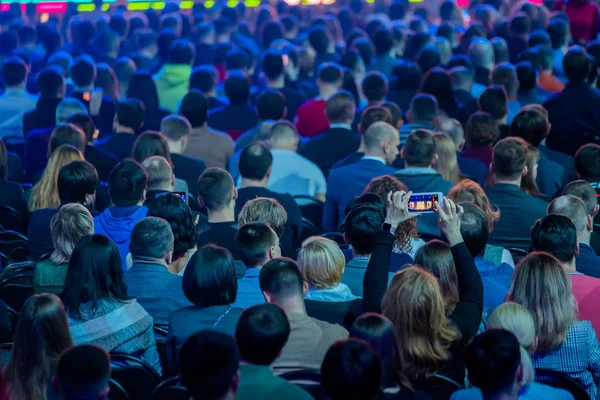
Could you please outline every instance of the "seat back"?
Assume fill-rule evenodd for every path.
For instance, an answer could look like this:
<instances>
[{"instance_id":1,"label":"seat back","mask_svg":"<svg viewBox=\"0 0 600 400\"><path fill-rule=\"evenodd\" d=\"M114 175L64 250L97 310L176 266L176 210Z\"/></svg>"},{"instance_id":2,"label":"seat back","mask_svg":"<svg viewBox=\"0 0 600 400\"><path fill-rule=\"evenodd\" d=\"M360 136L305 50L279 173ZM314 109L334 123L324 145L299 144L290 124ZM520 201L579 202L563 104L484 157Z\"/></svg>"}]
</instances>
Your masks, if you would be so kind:
<instances>
[{"instance_id":1,"label":"seat back","mask_svg":"<svg viewBox=\"0 0 600 400\"><path fill-rule=\"evenodd\" d=\"M295 195L294 199L299 207L302 216L311 222L316 228L319 232L323 232L322 223L322 219L324 204L323 202L315 197L302 195Z\"/></svg>"},{"instance_id":2,"label":"seat back","mask_svg":"<svg viewBox=\"0 0 600 400\"><path fill-rule=\"evenodd\" d=\"M535 369L536 378L536 382L557 388L563 389L572 394L575 400L590 400L590 398L584 387L580 382L565 374L557 371L542 369Z\"/></svg>"},{"instance_id":3,"label":"seat back","mask_svg":"<svg viewBox=\"0 0 600 400\"><path fill-rule=\"evenodd\" d=\"M154 325L153 328L157 349L162 366L163 376L164 377L172 376L175 373L173 373L167 369L168 364L167 351L167 341L168 327Z\"/></svg>"},{"instance_id":4,"label":"seat back","mask_svg":"<svg viewBox=\"0 0 600 400\"><path fill-rule=\"evenodd\" d=\"M24 272L22 273L18 273L12 274L0 282L0 299L4 300L8 306L12 307L15 311L20 311L25 302L33 293L33 272Z\"/></svg>"},{"instance_id":5,"label":"seat back","mask_svg":"<svg viewBox=\"0 0 600 400\"><path fill-rule=\"evenodd\" d=\"M506 250L508 250L512 256L515 264L529 253L528 250L520 248L506 248Z\"/></svg>"},{"instance_id":6,"label":"seat back","mask_svg":"<svg viewBox=\"0 0 600 400\"><path fill-rule=\"evenodd\" d=\"M0 361L4 367L7 365L10 359L11 354L13 345L13 343L4 343L0 344Z\"/></svg>"},{"instance_id":7,"label":"seat back","mask_svg":"<svg viewBox=\"0 0 600 400\"><path fill-rule=\"evenodd\" d=\"M157 373L149 364L142 360L126 354L118 353L111 353L111 377L123 387L131 400L145 400L149 399L152 393L161 380Z\"/></svg>"},{"instance_id":8,"label":"seat back","mask_svg":"<svg viewBox=\"0 0 600 400\"><path fill-rule=\"evenodd\" d=\"M27 255L28 239L22 234L18 232L14 231L4 231L0 233L0 252L4 253L8 257L10 262L23 262L27 260Z\"/></svg>"},{"instance_id":9,"label":"seat back","mask_svg":"<svg viewBox=\"0 0 600 400\"><path fill-rule=\"evenodd\" d=\"M156 388L152 394L151 400L189 400L190 396L186 388L179 385L178 377L171 377L161 382Z\"/></svg>"},{"instance_id":10,"label":"seat back","mask_svg":"<svg viewBox=\"0 0 600 400\"><path fill-rule=\"evenodd\" d=\"M108 398L110 400L131 400L131 399L127 392L118 382L111 378L110 380L109 378L109 386L110 390Z\"/></svg>"},{"instance_id":11,"label":"seat back","mask_svg":"<svg viewBox=\"0 0 600 400\"><path fill-rule=\"evenodd\" d=\"M425 381L421 381L414 385L415 389L423 391L430 395L434 399L446 400L450 398L455 391L465 388L461 385L450 378L437 374L430 377Z\"/></svg>"},{"instance_id":12,"label":"seat back","mask_svg":"<svg viewBox=\"0 0 600 400\"><path fill-rule=\"evenodd\" d=\"M321 385L321 373L319 370L309 369L304 369L300 370L290 371L280 375L280 377L295 385L300 387L308 392L316 400L329 398L325 390Z\"/></svg>"},{"instance_id":13,"label":"seat back","mask_svg":"<svg viewBox=\"0 0 600 400\"><path fill-rule=\"evenodd\" d=\"M11 339L12 340L16 331L17 326L19 318L18 313L16 310L9 306L7 306L6 310L10 321L11 323L11 331L10 335Z\"/></svg>"},{"instance_id":14,"label":"seat back","mask_svg":"<svg viewBox=\"0 0 600 400\"><path fill-rule=\"evenodd\" d=\"M5 230L11 230L23 233L27 233L27 226L25 221L23 217L13 208L9 206L5 205L0 205L0 225L2 225Z\"/></svg>"},{"instance_id":15,"label":"seat back","mask_svg":"<svg viewBox=\"0 0 600 400\"><path fill-rule=\"evenodd\" d=\"M318 231L314 224L307 219L303 217L302 220L302 230L301 234L297 237L295 239L294 245L296 249L300 248L302 243L309 237L318 235Z\"/></svg>"}]
</instances>

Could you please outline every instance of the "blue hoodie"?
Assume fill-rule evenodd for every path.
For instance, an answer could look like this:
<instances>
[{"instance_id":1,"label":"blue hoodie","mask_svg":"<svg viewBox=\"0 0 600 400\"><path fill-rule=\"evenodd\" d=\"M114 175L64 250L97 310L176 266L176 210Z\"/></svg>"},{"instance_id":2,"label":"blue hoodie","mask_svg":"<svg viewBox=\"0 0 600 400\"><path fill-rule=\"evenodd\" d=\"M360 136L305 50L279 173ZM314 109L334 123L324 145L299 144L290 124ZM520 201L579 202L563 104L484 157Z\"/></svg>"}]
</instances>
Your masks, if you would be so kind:
<instances>
[{"instance_id":1,"label":"blue hoodie","mask_svg":"<svg viewBox=\"0 0 600 400\"><path fill-rule=\"evenodd\" d=\"M94 218L95 233L107 236L115 242L119 250L122 260L123 269L126 270L126 258L129 252L129 245L131 232L136 223L147 216L148 209L144 206L134 206L130 207L112 207L103 211L98 217Z\"/></svg>"},{"instance_id":2,"label":"blue hoodie","mask_svg":"<svg viewBox=\"0 0 600 400\"><path fill-rule=\"evenodd\" d=\"M478 256L473 259L481 276L484 286L484 307L494 310L498 306L503 303L507 292L510 289L512 276L515 270L508 264L503 262L499 264L495 264Z\"/></svg>"}]
</instances>

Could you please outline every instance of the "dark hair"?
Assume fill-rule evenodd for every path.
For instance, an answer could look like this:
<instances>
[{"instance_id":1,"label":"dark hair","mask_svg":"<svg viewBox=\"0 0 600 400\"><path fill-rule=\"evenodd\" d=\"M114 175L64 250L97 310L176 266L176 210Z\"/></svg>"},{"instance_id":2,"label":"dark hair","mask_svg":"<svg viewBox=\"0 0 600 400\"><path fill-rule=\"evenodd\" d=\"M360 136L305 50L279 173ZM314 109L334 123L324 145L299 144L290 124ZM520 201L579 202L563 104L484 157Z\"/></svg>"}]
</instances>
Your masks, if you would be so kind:
<instances>
[{"instance_id":1,"label":"dark hair","mask_svg":"<svg viewBox=\"0 0 600 400\"><path fill-rule=\"evenodd\" d=\"M36 85L40 93L40 98L54 98L58 97L61 92L64 85L64 78L59 68L51 66L45 68L38 73L36 79Z\"/></svg>"},{"instance_id":2,"label":"dark hair","mask_svg":"<svg viewBox=\"0 0 600 400\"><path fill-rule=\"evenodd\" d=\"M100 300L107 299L122 301L129 300L126 284L123 279L123 269L121 256L115 243L110 239L102 235L96 234L83 237L75 247L70 260L61 298L69 315L78 319L82 318L81 313L81 306L87 303L91 303L91 309L96 311Z\"/></svg>"},{"instance_id":3,"label":"dark hair","mask_svg":"<svg viewBox=\"0 0 600 400\"><path fill-rule=\"evenodd\" d=\"M283 38L283 32L281 24L277 21L267 21L262 27L261 32L261 36L263 48L268 48L275 40Z\"/></svg>"},{"instance_id":4,"label":"dark hair","mask_svg":"<svg viewBox=\"0 0 600 400\"><path fill-rule=\"evenodd\" d=\"M173 260L174 262L196 246L195 240L196 228L191 210L187 203L178 196L171 194L158 197L153 201L148 203L148 211L147 216L152 216L164 219L169 223L174 237Z\"/></svg>"},{"instance_id":5,"label":"dark hair","mask_svg":"<svg viewBox=\"0 0 600 400\"><path fill-rule=\"evenodd\" d=\"M62 204L73 203L77 203L84 204L86 199L86 195L95 193L98 180L98 173L92 164L84 160L79 161L75 160L60 169L57 180L58 196Z\"/></svg>"},{"instance_id":6,"label":"dark hair","mask_svg":"<svg viewBox=\"0 0 600 400\"><path fill-rule=\"evenodd\" d=\"M435 67L439 67L441 64L441 57L440 52L437 46L429 44L431 45L426 45L421 49L417 55L416 60L417 63L423 72L427 73L430 70Z\"/></svg>"},{"instance_id":7,"label":"dark hair","mask_svg":"<svg viewBox=\"0 0 600 400\"><path fill-rule=\"evenodd\" d=\"M285 299L297 296L303 297L303 289L304 281L298 266L294 260L287 258L278 258L268 262L261 268L259 278L261 291L266 292L279 299Z\"/></svg>"},{"instance_id":8,"label":"dark hair","mask_svg":"<svg viewBox=\"0 0 600 400\"><path fill-rule=\"evenodd\" d=\"M247 103L250 96L250 82L247 76L240 71L236 70L232 70L228 72L228 76L225 82L224 87L225 93L231 104L238 105Z\"/></svg>"},{"instance_id":9,"label":"dark hair","mask_svg":"<svg viewBox=\"0 0 600 400\"><path fill-rule=\"evenodd\" d=\"M341 66L336 63L327 62L320 65L318 69L318 79L324 83L333 84L340 82L343 78L343 71Z\"/></svg>"},{"instance_id":10,"label":"dark hair","mask_svg":"<svg viewBox=\"0 0 600 400\"><path fill-rule=\"evenodd\" d=\"M440 67L434 67L425 74L421 85L420 92L423 93L429 94L435 97L441 110L445 111L448 116L454 118L456 113L457 107L453 96L452 79L449 73Z\"/></svg>"},{"instance_id":11,"label":"dark hair","mask_svg":"<svg viewBox=\"0 0 600 400\"><path fill-rule=\"evenodd\" d=\"M521 354L520 345L514 334L506 330L500 329L489 329L476 336L470 341L465 350L464 358L469 380L472 384L480 389L484 397L493 396L500 394L511 386L515 379L515 376L521 363Z\"/></svg>"},{"instance_id":12,"label":"dark hair","mask_svg":"<svg viewBox=\"0 0 600 400\"><path fill-rule=\"evenodd\" d=\"M465 243L470 252L473 257L483 256L489 236L489 228L486 214L475 204L467 202L458 203L463 207L464 211L462 218L460 230Z\"/></svg>"},{"instance_id":13,"label":"dark hair","mask_svg":"<svg viewBox=\"0 0 600 400\"><path fill-rule=\"evenodd\" d=\"M564 189L562 193L563 196L567 195L571 195L576 197L582 200L586 206L587 213L592 216L595 208L598 204L597 195L595 190L590 183L584 180L577 180L569 183Z\"/></svg>"},{"instance_id":14,"label":"dark hair","mask_svg":"<svg viewBox=\"0 0 600 400\"><path fill-rule=\"evenodd\" d=\"M371 42L368 38L364 37L360 37L355 39L352 45L352 47L358 51L366 67L370 64L374 54L374 50L373 46Z\"/></svg>"},{"instance_id":15,"label":"dark hair","mask_svg":"<svg viewBox=\"0 0 600 400\"><path fill-rule=\"evenodd\" d=\"M595 179L600 178L600 145L591 143L579 148L575 154L574 162L576 171L580 178L585 179Z\"/></svg>"},{"instance_id":16,"label":"dark hair","mask_svg":"<svg viewBox=\"0 0 600 400\"><path fill-rule=\"evenodd\" d=\"M161 218L153 217L145 217L136 223L133 228L130 235L129 251L134 259L139 258L165 259L168 254L173 251L174 241L174 236L171 227L167 221Z\"/></svg>"},{"instance_id":17,"label":"dark hair","mask_svg":"<svg viewBox=\"0 0 600 400\"><path fill-rule=\"evenodd\" d=\"M236 70L243 70L249 68L250 61L247 53L241 49L237 48L232 48L226 53L225 58L225 67L227 71Z\"/></svg>"},{"instance_id":18,"label":"dark hair","mask_svg":"<svg viewBox=\"0 0 600 400\"><path fill-rule=\"evenodd\" d=\"M131 157L140 164L146 159L152 156L163 156L172 166L168 143L165 137L161 133L152 131L147 131L139 135L133 145Z\"/></svg>"},{"instance_id":19,"label":"dark hair","mask_svg":"<svg viewBox=\"0 0 600 400\"><path fill-rule=\"evenodd\" d=\"M536 71L532 63L528 61L522 61L517 63L515 67L519 85L519 91L528 92L536 88L537 83L536 80Z\"/></svg>"},{"instance_id":20,"label":"dark hair","mask_svg":"<svg viewBox=\"0 0 600 400\"><path fill-rule=\"evenodd\" d=\"M63 145L71 145L84 153L87 142L87 138L81 129L73 124L69 123L64 123L56 126L52 131L48 145L48 157L59 147Z\"/></svg>"},{"instance_id":21,"label":"dark hair","mask_svg":"<svg viewBox=\"0 0 600 400\"><path fill-rule=\"evenodd\" d=\"M286 109L286 100L283 94L277 90L273 89L264 89L259 93L257 100L257 111L259 118L263 121L270 120L274 120L276 121L284 118Z\"/></svg>"},{"instance_id":22,"label":"dark hair","mask_svg":"<svg viewBox=\"0 0 600 400\"><path fill-rule=\"evenodd\" d=\"M580 83L586 81L587 78L590 71L590 61L587 53L583 47L574 45L570 47L563 59L563 66L564 72L569 81L575 83Z\"/></svg>"},{"instance_id":23,"label":"dark hair","mask_svg":"<svg viewBox=\"0 0 600 400\"><path fill-rule=\"evenodd\" d=\"M146 110L145 103L139 100L132 98L119 102L117 109L117 118L119 125L121 125L134 130L140 129L143 125L145 117L145 112ZM130 90L134 85L130 83Z\"/></svg>"},{"instance_id":24,"label":"dark hair","mask_svg":"<svg viewBox=\"0 0 600 400\"><path fill-rule=\"evenodd\" d=\"M129 23L127 19L124 14L116 13L111 16L109 23L109 27L118 35L122 37L126 35L127 33Z\"/></svg>"},{"instance_id":25,"label":"dark hair","mask_svg":"<svg viewBox=\"0 0 600 400\"><path fill-rule=\"evenodd\" d=\"M241 358L245 361L254 364L263 365L267 366L272 364L276 359L286 343L290 334L290 325L287 317L283 310L274 304L261 304L246 309L241 313L235 332L235 339L239 349Z\"/></svg>"},{"instance_id":26,"label":"dark hair","mask_svg":"<svg viewBox=\"0 0 600 400\"><path fill-rule=\"evenodd\" d=\"M24 82L27 76L27 65L20 58L12 56L6 59L3 63L1 69L1 73L2 79L4 83L7 87L11 87L16 86Z\"/></svg>"},{"instance_id":27,"label":"dark hair","mask_svg":"<svg viewBox=\"0 0 600 400\"><path fill-rule=\"evenodd\" d=\"M497 85L504 87L506 91L509 95L517 93L518 85L518 81L515 69L513 65L507 62L497 64L492 72L491 76L491 80L492 84Z\"/></svg>"},{"instance_id":28,"label":"dark hair","mask_svg":"<svg viewBox=\"0 0 600 400\"><path fill-rule=\"evenodd\" d=\"M493 147L493 160L492 162L494 174L505 179L515 179L522 175L523 168L526 164L528 149L528 145L523 139L516 137L510 137L501 140Z\"/></svg>"},{"instance_id":29,"label":"dark hair","mask_svg":"<svg viewBox=\"0 0 600 400\"><path fill-rule=\"evenodd\" d=\"M471 147L491 145L500 135L500 132L498 124L495 118L490 114L486 112L475 112L469 119L465 128L465 139L467 146Z\"/></svg>"},{"instance_id":30,"label":"dark hair","mask_svg":"<svg viewBox=\"0 0 600 400\"><path fill-rule=\"evenodd\" d=\"M527 44L529 48L532 48L539 45L547 46L551 46L552 41L548 32L542 29L537 29L530 33L528 39Z\"/></svg>"},{"instance_id":31,"label":"dark hair","mask_svg":"<svg viewBox=\"0 0 600 400\"><path fill-rule=\"evenodd\" d=\"M478 100L479 110L490 114L494 119L499 120L508 114L508 97L506 91L503 86L497 85L492 85L485 89Z\"/></svg>"},{"instance_id":32,"label":"dark hair","mask_svg":"<svg viewBox=\"0 0 600 400\"><path fill-rule=\"evenodd\" d=\"M121 162L114 167L109 176L108 183L109 194L114 205L118 207L130 207L138 204L141 200L144 192L147 186L147 176L142 166L134 160L126 159Z\"/></svg>"},{"instance_id":33,"label":"dark hair","mask_svg":"<svg viewBox=\"0 0 600 400\"><path fill-rule=\"evenodd\" d=\"M277 236L273 230L266 223L260 222L250 222L238 229L235 238L235 244L240 254L240 258L247 267L254 267L266 259L269 249L277 245Z\"/></svg>"},{"instance_id":34,"label":"dark hair","mask_svg":"<svg viewBox=\"0 0 600 400\"><path fill-rule=\"evenodd\" d=\"M390 52L394 44L394 38L391 32L383 27L376 32L372 37L373 46L377 55L384 55Z\"/></svg>"},{"instance_id":35,"label":"dark hair","mask_svg":"<svg viewBox=\"0 0 600 400\"><path fill-rule=\"evenodd\" d=\"M392 120L389 122L393 127L398 128L399 124L402 119L402 111L399 106L395 103L394 102L386 101L381 106L389 111L391 116L392 116Z\"/></svg>"},{"instance_id":36,"label":"dark hair","mask_svg":"<svg viewBox=\"0 0 600 400\"><path fill-rule=\"evenodd\" d=\"M179 353L180 381L188 389L189 395L196 399L214 400L222 398L228 391L239 368L239 354L237 346L233 338L229 335L223 333L207 330L203 330L189 337L182 346Z\"/></svg>"},{"instance_id":37,"label":"dark hair","mask_svg":"<svg viewBox=\"0 0 600 400\"><path fill-rule=\"evenodd\" d=\"M278 78L284 74L284 68L283 55L281 51L276 49L270 49L265 52L262 61L262 70L266 77L272 80Z\"/></svg>"},{"instance_id":38,"label":"dark hair","mask_svg":"<svg viewBox=\"0 0 600 400\"><path fill-rule=\"evenodd\" d=\"M202 127L206 122L208 118L208 103L203 93L196 89L192 89L182 98L179 108L179 114L187 119L193 128Z\"/></svg>"},{"instance_id":39,"label":"dark hair","mask_svg":"<svg viewBox=\"0 0 600 400\"><path fill-rule=\"evenodd\" d=\"M177 39L170 44L167 62L171 64L179 64L190 65L194 62L195 54L195 48L188 40L184 39Z\"/></svg>"},{"instance_id":40,"label":"dark hair","mask_svg":"<svg viewBox=\"0 0 600 400\"><path fill-rule=\"evenodd\" d=\"M364 205L353 209L348 214L345 219L343 228L344 232L353 248L357 254L364 255L371 254L375 248L377 236L381 230L381 227L384 221L384 216L380 210L374 206Z\"/></svg>"},{"instance_id":41,"label":"dark hair","mask_svg":"<svg viewBox=\"0 0 600 400\"><path fill-rule=\"evenodd\" d=\"M334 123L347 122L353 120L356 107L354 98L350 92L344 90L340 90L335 93L326 101L325 112L330 123Z\"/></svg>"},{"instance_id":42,"label":"dark hair","mask_svg":"<svg viewBox=\"0 0 600 400\"><path fill-rule=\"evenodd\" d=\"M356 339L349 339L342 341L338 341L331 346L324 358L321 368L321 384L333 400L366 399L375 399L379 395L382 373L382 368L380 359L374 350L366 342Z\"/></svg>"},{"instance_id":43,"label":"dark hair","mask_svg":"<svg viewBox=\"0 0 600 400\"><path fill-rule=\"evenodd\" d=\"M548 122L540 112L534 109L523 109L515 116L511 125L511 136L520 137L530 144L536 147L545 139L548 132Z\"/></svg>"},{"instance_id":44,"label":"dark hair","mask_svg":"<svg viewBox=\"0 0 600 400\"><path fill-rule=\"evenodd\" d=\"M259 142L247 145L241 152L239 160L239 170L242 177L254 180L262 180L267 174L272 165L273 157L269 149L263 144Z\"/></svg>"},{"instance_id":45,"label":"dark hair","mask_svg":"<svg viewBox=\"0 0 600 400\"><path fill-rule=\"evenodd\" d=\"M435 155L435 143L433 135L430 131L423 129L416 129L409 134L404 145L403 150L404 158L407 164L414 166L427 167L431 165Z\"/></svg>"},{"instance_id":46,"label":"dark hair","mask_svg":"<svg viewBox=\"0 0 600 400\"><path fill-rule=\"evenodd\" d=\"M63 353L58 361L57 372L58 379L60 383L60 390L62 395L65 400L69 400L99 398L101 393L107 390L111 369L109 353L103 348L93 344L81 344L71 348Z\"/></svg>"},{"instance_id":47,"label":"dark hair","mask_svg":"<svg viewBox=\"0 0 600 400\"><path fill-rule=\"evenodd\" d=\"M388 81L385 75L377 71L373 71L366 74L362 81L361 86L364 95L368 101L380 101L384 100L388 90Z\"/></svg>"},{"instance_id":48,"label":"dark hair","mask_svg":"<svg viewBox=\"0 0 600 400\"><path fill-rule=\"evenodd\" d=\"M68 118L67 122L76 126L83 131L88 142L92 140L95 132L95 126L92 117L87 114L79 113Z\"/></svg>"},{"instance_id":49,"label":"dark hair","mask_svg":"<svg viewBox=\"0 0 600 400\"><path fill-rule=\"evenodd\" d=\"M220 210L227 202L231 201L234 184L230 174L225 170L218 168L208 168L201 175L196 183L198 195L208 210Z\"/></svg>"},{"instance_id":50,"label":"dark hair","mask_svg":"<svg viewBox=\"0 0 600 400\"><path fill-rule=\"evenodd\" d=\"M17 48L18 44L18 37L14 32L10 31L4 31L0 33L0 55L9 55Z\"/></svg>"},{"instance_id":51,"label":"dark hair","mask_svg":"<svg viewBox=\"0 0 600 400\"><path fill-rule=\"evenodd\" d=\"M196 89L204 93L210 92L214 89L218 81L217 72L214 66L210 65L201 65L194 68L190 77L189 85L190 89Z\"/></svg>"},{"instance_id":52,"label":"dark hair","mask_svg":"<svg viewBox=\"0 0 600 400\"><path fill-rule=\"evenodd\" d=\"M522 12L518 12L518 13L514 15L510 21L510 29L511 33L522 35L525 34L529 34L531 30L531 21L528 15Z\"/></svg>"},{"instance_id":53,"label":"dark hair","mask_svg":"<svg viewBox=\"0 0 600 400\"><path fill-rule=\"evenodd\" d=\"M568 31L569 33L569 27L568 22L562 20L558 18L553 18L549 23L546 29L550 37L553 49L558 49L566 44L567 36Z\"/></svg>"},{"instance_id":54,"label":"dark hair","mask_svg":"<svg viewBox=\"0 0 600 400\"><path fill-rule=\"evenodd\" d=\"M220 305L228 305L234 303L236 300L238 286L233 259L228 250L217 246L213 244L209 244L199 249L190 259L184 273L182 283L183 291L188 300L195 305L201 307L208 307Z\"/></svg>"},{"instance_id":55,"label":"dark hair","mask_svg":"<svg viewBox=\"0 0 600 400\"><path fill-rule=\"evenodd\" d=\"M309 32L308 36L308 40L313 48L317 54L325 54L328 50L330 39L327 34L325 27L321 26L314 26Z\"/></svg>"},{"instance_id":56,"label":"dark hair","mask_svg":"<svg viewBox=\"0 0 600 400\"><path fill-rule=\"evenodd\" d=\"M505 39L501 37L494 37L490 41L494 51L494 56L496 63L508 62L510 59L510 55L509 51L508 46Z\"/></svg>"},{"instance_id":57,"label":"dark hair","mask_svg":"<svg viewBox=\"0 0 600 400\"><path fill-rule=\"evenodd\" d=\"M532 245L535 251L541 251L546 252L557 258L560 262L570 262L575 256L575 252L577 245L577 234L575 226L568 217L562 215L550 214L536 221L531 229L531 235Z\"/></svg>"},{"instance_id":58,"label":"dark hair","mask_svg":"<svg viewBox=\"0 0 600 400\"><path fill-rule=\"evenodd\" d=\"M429 94L416 94L412 100L410 105L410 109L412 116L412 121L428 121L433 122L437 116L438 110L438 105L437 101L435 97Z\"/></svg>"},{"instance_id":59,"label":"dark hair","mask_svg":"<svg viewBox=\"0 0 600 400\"><path fill-rule=\"evenodd\" d=\"M88 86L93 84L96 74L96 67L94 63L92 58L88 56L79 56L73 60L69 70L71 78L76 86L83 87Z\"/></svg>"}]
</instances>

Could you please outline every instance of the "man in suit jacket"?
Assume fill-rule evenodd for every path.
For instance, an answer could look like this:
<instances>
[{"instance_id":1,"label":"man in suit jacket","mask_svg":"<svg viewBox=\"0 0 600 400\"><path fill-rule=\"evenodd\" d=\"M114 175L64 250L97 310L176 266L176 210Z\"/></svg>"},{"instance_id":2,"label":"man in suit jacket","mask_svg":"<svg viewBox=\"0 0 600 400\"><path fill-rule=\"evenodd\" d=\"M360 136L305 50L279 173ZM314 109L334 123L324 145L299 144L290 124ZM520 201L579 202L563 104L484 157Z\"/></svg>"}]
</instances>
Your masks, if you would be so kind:
<instances>
[{"instance_id":1,"label":"man in suit jacket","mask_svg":"<svg viewBox=\"0 0 600 400\"><path fill-rule=\"evenodd\" d=\"M329 182L323 213L323 226L326 231L338 231L339 224L344 220L346 205L354 198L360 195L372 179L380 176L394 174L396 170L390 166L398 154L399 138L398 131L392 126L385 122L376 122L367 129L363 137L365 152L363 157L355 163L330 171Z\"/></svg>"},{"instance_id":2,"label":"man in suit jacket","mask_svg":"<svg viewBox=\"0 0 600 400\"><path fill-rule=\"evenodd\" d=\"M573 155L583 145L590 143L600 143L598 136L600 129L600 115L597 111L600 107L600 92L590 87L587 82L588 72L590 67L588 55L584 49L578 46L573 46L567 53L564 58L563 64L568 83L563 91L549 98L543 105L548 112L551 129L546 142L549 148Z\"/></svg>"},{"instance_id":3,"label":"man in suit jacket","mask_svg":"<svg viewBox=\"0 0 600 400\"><path fill-rule=\"evenodd\" d=\"M34 109L25 113L23 117L23 135L27 136L30 132L34 130L53 127L56 122L55 117L56 113L56 109L64 97L66 89L65 85L65 81L60 69L53 67L49 67L40 71L36 79L36 84L40 92L40 96Z\"/></svg>"},{"instance_id":4,"label":"man in suit jacket","mask_svg":"<svg viewBox=\"0 0 600 400\"><path fill-rule=\"evenodd\" d=\"M138 302L152 317L155 325L168 325L171 312L191 305L183 293L181 276L170 273L168 265L171 261L174 243L174 238L169 223L162 219L154 217L148 217L139 221L132 230L129 247L133 263L131 267L124 275L124 279L127 285L129 295L136 298Z\"/></svg>"},{"instance_id":5,"label":"man in suit jacket","mask_svg":"<svg viewBox=\"0 0 600 400\"><path fill-rule=\"evenodd\" d=\"M356 151L360 145L360 138L351 128L355 113L355 101L352 94L344 90L340 90L329 98L326 103L326 115L330 123L329 129L322 134L309 140L300 151L300 154L316 164L323 172L327 176L332 166L339 160Z\"/></svg>"}]
</instances>

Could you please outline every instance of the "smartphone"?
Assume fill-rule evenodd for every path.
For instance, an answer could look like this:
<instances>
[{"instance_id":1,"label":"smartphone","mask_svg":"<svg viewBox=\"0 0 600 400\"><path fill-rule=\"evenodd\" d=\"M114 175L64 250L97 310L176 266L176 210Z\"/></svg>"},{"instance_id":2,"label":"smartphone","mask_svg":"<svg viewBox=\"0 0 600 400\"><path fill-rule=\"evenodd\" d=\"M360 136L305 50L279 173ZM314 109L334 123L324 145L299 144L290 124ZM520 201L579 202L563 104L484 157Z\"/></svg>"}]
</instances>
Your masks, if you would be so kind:
<instances>
[{"instance_id":1,"label":"smartphone","mask_svg":"<svg viewBox=\"0 0 600 400\"><path fill-rule=\"evenodd\" d=\"M443 194L440 192L433 192L431 193L415 193L411 195L408 205L408 209L410 213L434 213L438 211L437 207L435 203L437 202L441 202L443 198Z\"/></svg>"},{"instance_id":2,"label":"smartphone","mask_svg":"<svg viewBox=\"0 0 600 400\"><path fill-rule=\"evenodd\" d=\"M171 194L177 196L187 203L187 196L185 192L164 192L156 194L155 198L160 198L158 197L166 196Z\"/></svg>"}]
</instances>

